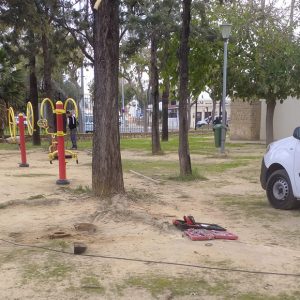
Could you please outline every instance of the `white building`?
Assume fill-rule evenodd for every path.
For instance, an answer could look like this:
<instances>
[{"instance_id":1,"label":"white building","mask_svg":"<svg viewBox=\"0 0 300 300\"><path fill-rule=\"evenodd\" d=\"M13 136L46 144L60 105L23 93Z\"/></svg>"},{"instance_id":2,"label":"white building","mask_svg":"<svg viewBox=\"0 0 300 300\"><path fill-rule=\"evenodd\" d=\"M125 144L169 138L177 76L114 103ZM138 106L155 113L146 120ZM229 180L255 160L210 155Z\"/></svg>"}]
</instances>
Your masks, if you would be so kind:
<instances>
[{"instance_id":1,"label":"white building","mask_svg":"<svg viewBox=\"0 0 300 300\"><path fill-rule=\"evenodd\" d=\"M285 137L292 136L293 132L296 127L300 126L300 101L296 98L289 97L281 103L278 100L275 107L273 123L274 141ZM260 138L262 140L266 140L266 104L263 99L261 102L261 115Z\"/></svg>"},{"instance_id":2,"label":"white building","mask_svg":"<svg viewBox=\"0 0 300 300\"><path fill-rule=\"evenodd\" d=\"M196 103L192 105L191 110L190 128L195 128L196 121L200 121L212 116L213 106L213 102L211 98L207 92L202 92L199 96ZM229 97L227 97L225 101L226 116L227 120L230 120L231 111L230 106L231 101ZM217 103L216 101L215 113L214 117L219 116L221 110L220 105L220 101L218 101Z\"/></svg>"}]
</instances>

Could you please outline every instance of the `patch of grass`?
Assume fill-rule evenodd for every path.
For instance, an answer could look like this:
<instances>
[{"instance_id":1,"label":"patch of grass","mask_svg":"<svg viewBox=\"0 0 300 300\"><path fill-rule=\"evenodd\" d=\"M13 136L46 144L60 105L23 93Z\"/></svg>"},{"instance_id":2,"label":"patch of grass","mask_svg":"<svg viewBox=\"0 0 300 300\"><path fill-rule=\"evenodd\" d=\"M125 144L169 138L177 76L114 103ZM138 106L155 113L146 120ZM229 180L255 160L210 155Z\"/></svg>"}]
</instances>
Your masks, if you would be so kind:
<instances>
[{"instance_id":1,"label":"patch of grass","mask_svg":"<svg viewBox=\"0 0 300 300\"><path fill-rule=\"evenodd\" d=\"M70 248L70 244L67 242L63 240L57 239L52 239L54 240L50 240L45 247L53 249L66 251L67 250Z\"/></svg>"},{"instance_id":2,"label":"patch of grass","mask_svg":"<svg viewBox=\"0 0 300 300\"><path fill-rule=\"evenodd\" d=\"M148 291L153 297L157 297L167 291L170 291L173 297L179 296L198 295L203 297L203 294L210 295L224 295L229 288L227 281L219 281L214 284L211 284L207 281L198 277L193 277L189 278L188 276L179 278L175 277L167 277L151 275L148 275L143 277L130 277L126 280L122 286L119 286L118 290L121 291L128 287L140 288Z\"/></svg>"},{"instance_id":3,"label":"patch of grass","mask_svg":"<svg viewBox=\"0 0 300 300\"><path fill-rule=\"evenodd\" d=\"M1 252L0 259L0 265L3 264L12 262L23 261L24 259L24 257L26 257L30 255L35 251L31 249L27 249L17 248L19 249L14 249L6 253Z\"/></svg>"},{"instance_id":4,"label":"patch of grass","mask_svg":"<svg viewBox=\"0 0 300 300\"><path fill-rule=\"evenodd\" d=\"M203 181L208 180L207 178L200 174L199 173L198 169L194 169L192 172L192 174L185 176L178 175L176 176L171 176L167 179L178 181L184 181L182 182L191 181Z\"/></svg>"},{"instance_id":5,"label":"patch of grass","mask_svg":"<svg viewBox=\"0 0 300 300\"><path fill-rule=\"evenodd\" d=\"M231 169L237 168L242 166L246 166L250 163L247 161L242 160L238 159L235 159L237 160L233 160L222 162L224 161L217 163L209 163L201 164L201 166L198 165L198 169L199 168L205 173L221 173Z\"/></svg>"},{"instance_id":6,"label":"patch of grass","mask_svg":"<svg viewBox=\"0 0 300 300\"><path fill-rule=\"evenodd\" d=\"M253 156L247 155L249 156L245 156L241 155L243 156L238 156L239 159L248 160L256 160L260 161L262 160L262 156Z\"/></svg>"},{"instance_id":7,"label":"patch of grass","mask_svg":"<svg viewBox=\"0 0 300 300\"><path fill-rule=\"evenodd\" d=\"M48 149L49 145L48 141L42 141L41 145L40 146L36 146L31 143L33 142L26 142L26 148L27 150L42 149ZM19 152L19 145L15 144L4 143L0 143L0 150L18 150Z\"/></svg>"},{"instance_id":8,"label":"patch of grass","mask_svg":"<svg viewBox=\"0 0 300 300\"><path fill-rule=\"evenodd\" d=\"M70 273L74 270L74 266L53 260L48 260L42 265L35 263L30 263L24 266L23 277L24 284L30 281L35 280L42 282L46 282L49 280L61 280L63 279Z\"/></svg>"},{"instance_id":9,"label":"patch of grass","mask_svg":"<svg viewBox=\"0 0 300 300\"><path fill-rule=\"evenodd\" d=\"M141 172L142 174L153 178L153 179L157 178L158 179L162 177L166 174L174 174L175 172L178 168L178 162L170 161L165 161L135 160L131 160L123 159L122 162L123 171L128 172L130 171L128 170L133 170L137 172Z\"/></svg>"},{"instance_id":10,"label":"patch of grass","mask_svg":"<svg viewBox=\"0 0 300 300\"><path fill-rule=\"evenodd\" d=\"M228 170L248 165L251 161L243 160L231 160L221 161L217 163L206 163L204 158L204 163L193 163L193 174L190 176L186 176L182 177L178 175L179 167L179 162L177 161L161 160L163 161L153 160L134 160L122 159L123 172L129 172L129 170L133 170L141 173L154 179L185 181L203 180L207 180L206 175L220 173L224 172Z\"/></svg>"},{"instance_id":11,"label":"patch of grass","mask_svg":"<svg viewBox=\"0 0 300 300\"><path fill-rule=\"evenodd\" d=\"M150 275L130 277L124 281L122 285L117 286L117 290L121 295L127 287L143 289L147 291L155 298L159 298L163 293L169 292L172 298L175 297L179 299L185 296L187 297L192 295L193 299L198 296L199 299L204 299L207 297L216 297L216 299L224 299L229 300L233 299L242 300L295 300L299 299L300 293L299 291L292 291L289 293L281 293L277 295L269 295L266 290L266 294L255 292L244 293L246 292L239 292L239 288L240 282L233 280L229 281L222 279L207 280L198 276L190 277L191 276L177 277L163 276L151 274Z\"/></svg>"},{"instance_id":12,"label":"patch of grass","mask_svg":"<svg viewBox=\"0 0 300 300\"><path fill-rule=\"evenodd\" d=\"M128 199L134 202L142 201L143 202L154 202L158 197L156 194L147 192L146 190L136 189L131 189L125 192Z\"/></svg>"},{"instance_id":13,"label":"patch of grass","mask_svg":"<svg viewBox=\"0 0 300 300\"><path fill-rule=\"evenodd\" d=\"M105 290L105 289L99 282L97 277L95 276L86 276L88 277L83 277L80 282L81 284L81 288L90 293L104 294Z\"/></svg>"},{"instance_id":14,"label":"patch of grass","mask_svg":"<svg viewBox=\"0 0 300 300\"><path fill-rule=\"evenodd\" d=\"M213 135L211 134L205 135L189 135L189 142L190 152L196 154L204 154L204 155L216 153L219 150L215 148ZM121 150L141 150L151 152L151 137L147 138L123 139L121 139ZM165 152L177 152L178 150L179 140L178 135L174 135L169 137L169 141L161 143L162 151ZM225 146L229 148L234 148L238 147L243 148L246 144L233 143L229 143Z\"/></svg>"},{"instance_id":15,"label":"patch of grass","mask_svg":"<svg viewBox=\"0 0 300 300\"><path fill-rule=\"evenodd\" d=\"M277 220L283 215L277 210L272 209L269 204L265 196L264 195L260 196L256 195L223 195L217 197L216 204L222 207L222 210L232 212L234 209L235 214L239 212L247 215L247 217L260 218L264 218L272 220L276 219Z\"/></svg>"},{"instance_id":16,"label":"patch of grass","mask_svg":"<svg viewBox=\"0 0 300 300\"><path fill-rule=\"evenodd\" d=\"M206 257L203 261L201 258L201 264L205 264L205 265L217 267L222 268L220 267L227 268L232 268L233 262L233 261L229 259L217 260L214 261L207 258Z\"/></svg>"},{"instance_id":17,"label":"patch of grass","mask_svg":"<svg viewBox=\"0 0 300 300\"><path fill-rule=\"evenodd\" d=\"M69 189L73 192L71 193L80 194L91 194L92 192L91 188L90 187L86 185L87 186L78 185L80 186L75 187L77 188L71 189Z\"/></svg>"},{"instance_id":18,"label":"patch of grass","mask_svg":"<svg viewBox=\"0 0 300 300\"><path fill-rule=\"evenodd\" d=\"M256 293L249 293L238 295L237 294L237 298L234 299L241 300L284 300L297 300L300 298L300 294L299 292L295 292L291 294L290 295L285 293L280 293L279 295L273 296L264 294Z\"/></svg>"},{"instance_id":19,"label":"patch of grass","mask_svg":"<svg viewBox=\"0 0 300 300\"><path fill-rule=\"evenodd\" d=\"M31 200L42 199L46 197L42 194L38 194L38 195L31 196L27 198L27 200Z\"/></svg>"}]
</instances>

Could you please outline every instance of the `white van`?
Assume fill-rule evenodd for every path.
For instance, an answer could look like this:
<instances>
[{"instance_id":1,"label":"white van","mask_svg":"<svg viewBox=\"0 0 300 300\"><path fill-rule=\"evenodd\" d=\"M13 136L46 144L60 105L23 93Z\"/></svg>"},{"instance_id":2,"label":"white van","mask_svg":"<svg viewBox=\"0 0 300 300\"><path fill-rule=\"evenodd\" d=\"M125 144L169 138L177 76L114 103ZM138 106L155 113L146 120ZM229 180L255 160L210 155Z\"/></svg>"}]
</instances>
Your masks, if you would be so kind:
<instances>
[{"instance_id":1,"label":"white van","mask_svg":"<svg viewBox=\"0 0 300 300\"><path fill-rule=\"evenodd\" d=\"M93 115L85 115L85 127L84 129L86 133L93 132Z\"/></svg>"},{"instance_id":2,"label":"white van","mask_svg":"<svg viewBox=\"0 0 300 300\"><path fill-rule=\"evenodd\" d=\"M267 196L270 203L274 208L281 209L292 209L300 206L300 127L297 127L294 131L293 136L279 140L270 144L267 149L262 162L260 179L261 185L266 191Z\"/></svg>"}]
</instances>

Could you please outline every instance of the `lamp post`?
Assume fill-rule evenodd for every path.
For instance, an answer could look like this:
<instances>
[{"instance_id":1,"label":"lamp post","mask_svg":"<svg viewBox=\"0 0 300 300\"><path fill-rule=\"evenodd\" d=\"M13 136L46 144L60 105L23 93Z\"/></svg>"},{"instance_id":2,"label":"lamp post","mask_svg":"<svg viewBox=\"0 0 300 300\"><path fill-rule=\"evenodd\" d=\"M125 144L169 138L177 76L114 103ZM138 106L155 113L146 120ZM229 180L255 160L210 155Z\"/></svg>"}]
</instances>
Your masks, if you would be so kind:
<instances>
[{"instance_id":1,"label":"lamp post","mask_svg":"<svg viewBox=\"0 0 300 300\"><path fill-rule=\"evenodd\" d=\"M226 129L226 108L225 104L226 94L227 74L227 54L228 42L231 30L231 24L221 24L220 27L221 28L221 32L224 42L224 53L223 74L223 82L222 103L222 125L221 146L221 153L225 153L225 149Z\"/></svg>"}]
</instances>

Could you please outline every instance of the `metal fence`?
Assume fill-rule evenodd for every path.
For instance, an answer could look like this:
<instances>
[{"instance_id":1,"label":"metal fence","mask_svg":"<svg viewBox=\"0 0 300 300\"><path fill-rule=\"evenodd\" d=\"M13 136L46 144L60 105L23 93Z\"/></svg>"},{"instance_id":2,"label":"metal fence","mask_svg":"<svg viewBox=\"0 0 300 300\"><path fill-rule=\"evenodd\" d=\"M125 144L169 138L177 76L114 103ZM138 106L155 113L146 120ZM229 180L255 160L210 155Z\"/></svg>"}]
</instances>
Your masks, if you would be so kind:
<instances>
[{"instance_id":1,"label":"metal fence","mask_svg":"<svg viewBox=\"0 0 300 300\"><path fill-rule=\"evenodd\" d=\"M134 114L128 112L124 112L120 114L119 119L119 124L120 134L135 133L151 133L152 125L152 119L151 110L147 110L145 115L140 113ZM85 95L84 100L85 101L80 103L80 109L82 113L81 116L81 123L84 125L79 128L80 132L84 133L88 133L93 132L93 102L90 97L86 96ZM174 115L174 109L168 119L168 132L174 132L178 131L179 125L178 114ZM159 127L161 132L162 126L162 119L160 116L159 121Z\"/></svg>"}]
</instances>

